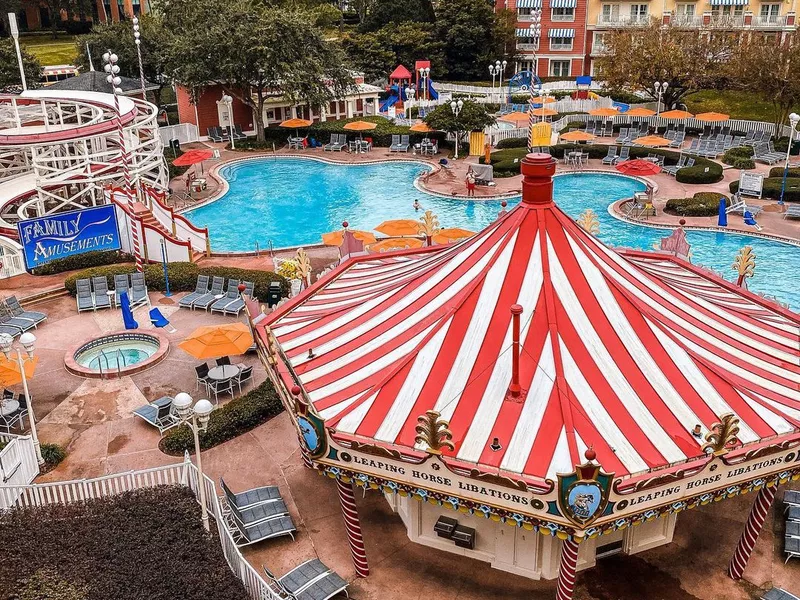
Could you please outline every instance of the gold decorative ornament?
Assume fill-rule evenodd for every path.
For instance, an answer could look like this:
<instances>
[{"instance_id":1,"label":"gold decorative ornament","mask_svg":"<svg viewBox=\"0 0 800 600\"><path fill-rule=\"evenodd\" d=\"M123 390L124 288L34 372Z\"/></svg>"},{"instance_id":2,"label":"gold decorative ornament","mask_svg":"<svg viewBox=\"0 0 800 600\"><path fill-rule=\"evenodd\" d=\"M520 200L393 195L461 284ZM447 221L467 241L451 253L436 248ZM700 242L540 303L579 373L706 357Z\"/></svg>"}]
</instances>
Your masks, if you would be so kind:
<instances>
[{"instance_id":1,"label":"gold decorative ornament","mask_svg":"<svg viewBox=\"0 0 800 600\"><path fill-rule=\"evenodd\" d=\"M599 221L594 211L590 209L587 209L583 212L582 212L576 221L579 226L585 230L588 234L596 235L599 233L600 227Z\"/></svg>"},{"instance_id":2,"label":"gold decorative ornament","mask_svg":"<svg viewBox=\"0 0 800 600\"><path fill-rule=\"evenodd\" d=\"M421 224L419 229L420 233L424 235L428 238L432 237L440 231L440 226L438 218L432 211L426 210L424 214L420 219Z\"/></svg>"},{"instance_id":3,"label":"gold decorative ornament","mask_svg":"<svg viewBox=\"0 0 800 600\"><path fill-rule=\"evenodd\" d=\"M306 287L311 285L311 276L312 270L310 258L303 248L298 248L295 261L297 265L297 271L299 277Z\"/></svg>"},{"instance_id":4,"label":"gold decorative ornament","mask_svg":"<svg viewBox=\"0 0 800 600\"><path fill-rule=\"evenodd\" d=\"M744 283L745 279L753 276L756 265L756 256L751 246L744 246L737 254L733 263L732 268L737 271L738 275L737 285L741 287Z\"/></svg>"},{"instance_id":5,"label":"gold decorative ornament","mask_svg":"<svg viewBox=\"0 0 800 600\"><path fill-rule=\"evenodd\" d=\"M703 451L707 453L713 453L714 456L720 456L727 453L731 447L739 442L738 436L740 419L732 413L726 413L721 416L719 422L713 424L710 431L706 436L706 443L703 447Z\"/></svg>"},{"instance_id":6,"label":"gold decorative ornament","mask_svg":"<svg viewBox=\"0 0 800 600\"><path fill-rule=\"evenodd\" d=\"M423 415L418 418L418 424L415 429L417 436L414 438L416 443L426 445L426 451L431 454L442 455L441 449L447 449L454 452L454 444L450 441L452 438L452 433L448 428L449 422L443 419L439 419L440 415L439 411L429 410Z\"/></svg>"}]
</instances>

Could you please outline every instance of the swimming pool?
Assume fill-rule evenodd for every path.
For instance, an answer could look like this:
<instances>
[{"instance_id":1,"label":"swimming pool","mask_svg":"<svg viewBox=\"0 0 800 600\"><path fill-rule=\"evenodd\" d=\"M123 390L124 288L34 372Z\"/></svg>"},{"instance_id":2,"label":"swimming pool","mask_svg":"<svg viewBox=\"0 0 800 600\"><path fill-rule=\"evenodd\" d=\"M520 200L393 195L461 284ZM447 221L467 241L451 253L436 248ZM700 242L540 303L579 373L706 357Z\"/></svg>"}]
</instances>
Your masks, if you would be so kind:
<instances>
[{"instance_id":1,"label":"swimming pool","mask_svg":"<svg viewBox=\"0 0 800 600\"><path fill-rule=\"evenodd\" d=\"M116 377L135 373L162 360L166 355L169 339L156 333L131 332L125 331L102 336L84 342L68 350L65 356L65 367L72 373L86 377Z\"/></svg>"},{"instance_id":2,"label":"swimming pool","mask_svg":"<svg viewBox=\"0 0 800 600\"><path fill-rule=\"evenodd\" d=\"M422 211L416 212L412 206L415 199L436 214L442 227L461 227L477 230L493 222L501 208L500 201L450 199L423 193L414 188L413 180L430 167L414 162L351 165L331 164L313 160L265 158L238 162L222 168L219 174L229 182L229 190L219 200L185 213L197 226L209 226L212 249L219 251L253 251L257 243L262 250L271 242L276 247L320 243L322 233L339 229L346 219L352 228L370 230L384 220L399 218L419 218ZM757 256L757 271L749 284L751 290L775 296L800 311L800 288L797 277L800 272L800 247L748 235L688 230L687 238L692 245L692 262L711 268L730 280L735 277L731 267L736 252L744 245L752 245ZM608 214L608 205L645 188L643 183L628 177L602 173L580 173L556 177L554 193L557 204L574 219L588 207L596 213L600 224L599 239L610 245L651 250L671 230L647 227L620 221ZM509 208L519 202L517 198L509 200Z\"/></svg>"}]
</instances>

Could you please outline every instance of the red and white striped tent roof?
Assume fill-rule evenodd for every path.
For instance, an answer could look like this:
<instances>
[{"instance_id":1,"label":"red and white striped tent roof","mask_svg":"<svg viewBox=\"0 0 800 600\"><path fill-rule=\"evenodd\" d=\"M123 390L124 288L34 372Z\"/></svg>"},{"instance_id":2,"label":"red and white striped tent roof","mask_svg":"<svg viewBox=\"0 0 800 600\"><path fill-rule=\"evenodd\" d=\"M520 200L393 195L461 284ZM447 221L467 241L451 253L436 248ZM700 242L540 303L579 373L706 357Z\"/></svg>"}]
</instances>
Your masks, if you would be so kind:
<instances>
[{"instance_id":1,"label":"red and white striped tent roof","mask_svg":"<svg viewBox=\"0 0 800 600\"><path fill-rule=\"evenodd\" d=\"M550 478L582 462L586 448L593 445L600 465L622 477L702 455L702 441L691 434L698 423L705 434L723 413L734 412L741 420L739 438L743 444L800 430L800 316L665 253L617 252L585 232L552 202L551 164L543 158L524 160L523 202L478 235L455 245L361 257L347 262L269 317L268 324L315 408L337 436L413 451L417 418L431 408L449 420L456 451L444 451L444 459L476 464L479 469L512 473L533 479ZM505 400L512 372L512 335L510 306L522 305L520 376L526 394L522 403ZM495 437L502 448L490 448Z\"/></svg>"}]
</instances>

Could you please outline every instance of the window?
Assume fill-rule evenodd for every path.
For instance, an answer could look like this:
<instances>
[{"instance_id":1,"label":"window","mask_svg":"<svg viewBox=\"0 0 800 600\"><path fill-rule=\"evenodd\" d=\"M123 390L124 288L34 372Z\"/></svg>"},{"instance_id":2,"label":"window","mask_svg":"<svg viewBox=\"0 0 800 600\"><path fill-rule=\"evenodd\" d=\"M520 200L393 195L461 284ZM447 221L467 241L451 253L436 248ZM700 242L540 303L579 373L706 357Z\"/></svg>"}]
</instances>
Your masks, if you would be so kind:
<instances>
[{"instance_id":1,"label":"window","mask_svg":"<svg viewBox=\"0 0 800 600\"><path fill-rule=\"evenodd\" d=\"M760 9L760 18L762 22L771 23L776 23L778 19L780 12L780 4L761 4Z\"/></svg>"},{"instance_id":2,"label":"window","mask_svg":"<svg viewBox=\"0 0 800 600\"><path fill-rule=\"evenodd\" d=\"M520 7L519 9L518 7L518 15L521 16L530 16L532 12L535 9L529 8L524 8Z\"/></svg>"},{"instance_id":3,"label":"window","mask_svg":"<svg viewBox=\"0 0 800 600\"><path fill-rule=\"evenodd\" d=\"M615 22L619 21L619 5L615 4L602 4L601 22L606 23L611 22Z\"/></svg>"},{"instance_id":4,"label":"window","mask_svg":"<svg viewBox=\"0 0 800 600\"><path fill-rule=\"evenodd\" d=\"M695 16L696 4L677 4L677 15L681 17L689 18L693 18Z\"/></svg>"},{"instance_id":5,"label":"window","mask_svg":"<svg viewBox=\"0 0 800 600\"><path fill-rule=\"evenodd\" d=\"M630 7L630 16L632 22L643 22L647 20L648 10L648 5L644 4L632 4Z\"/></svg>"},{"instance_id":6,"label":"window","mask_svg":"<svg viewBox=\"0 0 800 600\"><path fill-rule=\"evenodd\" d=\"M592 52L596 53L600 53L605 51L605 33L595 32L593 39Z\"/></svg>"},{"instance_id":7,"label":"window","mask_svg":"<svg viewBox=\"0 0 800 600\"><path fill-rule=\"evenodd\" d=\"M572 6L568 8L552 8L551 21L574 21L575 17L575 10Z\"/></svg>"},{"instance_id":8,"label":"window","mask_svg":"<svg viewBox=\"0 0 800 600\"><path fill-rule=\"evenodd\" d=\"M550 46L550 50L572 50L573 44L573 37L551 37L549 42Z\"/></svg>"},{"instance_id":9,"label":"window","mask_svg":"<svg viewBox=\"0 0 800 600\"><path fill-rule=\"evenodd\" d=\"M712 17L716 18L743 17L744 6L734 6L726 5L724 6L712 6Z\"/></svg>"},{"instance_id":10,"label":"window","mask_svg":"<svg viewBox=\"0 0 800 600\"><path fill-rule=\"evenodd\" d=\"M570 75L570 60L550 60L550 76L559 77L565 77Z\"/></svg>"}]
</instances>

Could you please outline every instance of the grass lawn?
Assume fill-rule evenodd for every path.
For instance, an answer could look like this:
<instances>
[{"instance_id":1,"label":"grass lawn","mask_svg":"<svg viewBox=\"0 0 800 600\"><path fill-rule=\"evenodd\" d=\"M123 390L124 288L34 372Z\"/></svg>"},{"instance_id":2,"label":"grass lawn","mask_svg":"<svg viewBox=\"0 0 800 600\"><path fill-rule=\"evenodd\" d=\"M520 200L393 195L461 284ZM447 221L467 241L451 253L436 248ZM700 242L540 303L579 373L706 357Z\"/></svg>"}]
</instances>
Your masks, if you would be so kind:
<instances>
[{"instance_id":1,"label":"grass lawn","mask_svg":"<svg viewBox=\"0 0 800 600\"><path fill-rule=\"evenodd\" d=\"M75 53L75 37L67 35L59 35L55 40L49 35L38 35L34 36L21 36L20 43L26 50L38 58L42 66L46 66L68 64L74 64L76 58Z\"/></svg>"},{"instance_id":2,"label":"grass lawn","mask_svg":"<svg viewBox=\"0 0 800 600\"><path fill-rule=\"evenodd\" d=\"M704 90L686 96L685 102L690 112L694 114L705 112L719 112L728 114L734 119L755 120L769 122L774 122L772 103L754 96L748 92L727 90L723 91L713 90Z\"/></svg>"},{"instance_id":3,"label":"grass lawn","mask_svg":"<svg viewBox=\"0 0 800 600\"><path fill-rule=\"evenodd\" d=\"M248 596L242 584L228 568L212 524L212 535L207 535L202 526L199 507L188 488L163 486L79 504L14 509L0 516L0 544L3 554L0 566L0 597L25 600L147 600L164 598L188 600L246 600Z\"/></svg>"}]
</instances>

